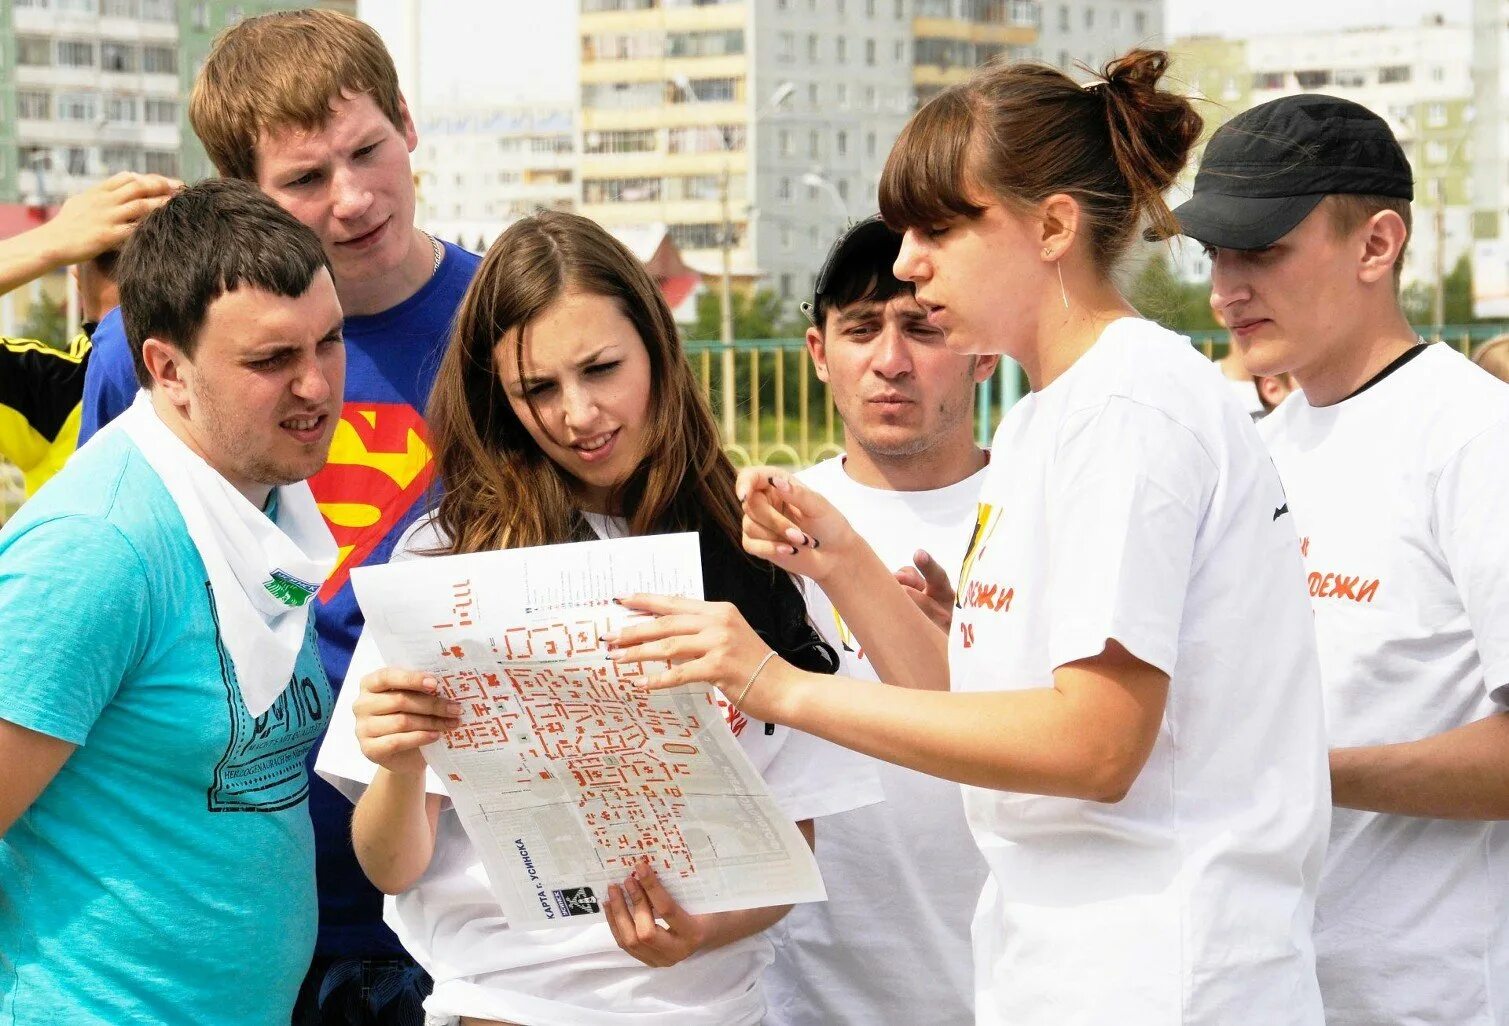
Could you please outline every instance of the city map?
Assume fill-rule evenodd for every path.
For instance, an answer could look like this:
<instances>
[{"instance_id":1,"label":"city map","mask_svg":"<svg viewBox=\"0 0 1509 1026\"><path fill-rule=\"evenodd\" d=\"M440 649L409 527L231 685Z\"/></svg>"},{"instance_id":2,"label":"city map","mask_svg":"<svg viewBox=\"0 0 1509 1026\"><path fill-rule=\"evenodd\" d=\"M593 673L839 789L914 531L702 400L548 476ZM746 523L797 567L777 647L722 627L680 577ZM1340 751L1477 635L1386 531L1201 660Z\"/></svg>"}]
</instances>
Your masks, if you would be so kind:
<instances>
[{"instance_id":1,"label":"city map","mask_svg":"<svg viewBox=\"0 0 1509 1026\"><path fill-rule=\"evenodd\" d=\"M825 895L810 851L789 817L782 814L727 724L718 692L705 684L652 695L639 686L647 667L612 664L601 636L627 622L630 615L610 601L613 595L641 590L700 597L700 573L695 535L672 535L409 561L358 570L352 575L371 631L386 662L428 670L463 708L462 726L425 750L482 857L492 888L511 923L525 928L588 922L600 916L609 883L621 883L646 855L677 902L693 914L820 899Z\"/></svg>"}]
</instances>

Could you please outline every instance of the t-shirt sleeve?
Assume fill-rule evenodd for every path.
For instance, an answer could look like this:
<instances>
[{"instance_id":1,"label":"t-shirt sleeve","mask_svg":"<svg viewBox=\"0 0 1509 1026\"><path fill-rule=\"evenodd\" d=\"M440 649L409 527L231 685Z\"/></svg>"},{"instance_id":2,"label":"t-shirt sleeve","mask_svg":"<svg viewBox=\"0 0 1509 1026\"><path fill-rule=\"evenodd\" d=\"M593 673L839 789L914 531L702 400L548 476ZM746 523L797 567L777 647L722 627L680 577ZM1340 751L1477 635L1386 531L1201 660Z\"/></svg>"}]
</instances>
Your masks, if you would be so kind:
<instances>
[{"instance_id":1,"label":"t-shirt sleeve","mask_svg":"<svg viewBox=\"0 0 1509 1026\"><path fill-rule=\"evenodd\" d=\"M131 405L139 389L119 307L106 315L95 330L92 349L83 385L82 413L78 444L83 444Z\"/></svg>"},{"instance_id":2,"label":"t-shirt sleeve","mask_svg":"<svg viewBox=\"0 0 1509 1026\"><path fill-rule=\"evenodd\" d=\"M871 760L812 735L780 727L788 735L761 775L778 806L794 821L813 819L879 803L884 797L878 774Z\"/></svg>"},{"instance_id":3,"label":"t-shirt sleeve","mask_svg":"<svg viewBox=\"0 0 1509 1026\"><path fill-rule=\"evenodd\" d=\"M1075 416L1062 439L1049 475L1046 548L1051 666L1056 667L1098 655L1113 638L1139 660L1172 675L1198 534L1216 482L1216 465L1194 434L1162 411L1125 397L1117 397Z\"/></svg>"},{"instance_id":4,"label":"t-shirt sleeve","mask_svg":"<svg viewBox=\"0 0 1509 1026\"><path fill-rule=\"evenodd\" d=\"M146 653L150 629L149 578L135 547L111 524L99 518L74 515L39 521L0 543L0 621L6 643L0 646L0 718L76 745L86 745L90 731L130 671Z\"/></svg>"},{"instance_id":5,"label":"t-shirt sleeve","mask_svg":"<svg viewBox=\"0 0 1509 1026\"><path fill-rule=\"evenodd\" d=\"M1466 612L1483 667L1485 690L1499 705L1509 707L1509 416L1475 437L1446 465L1436 485L1434 514L1439 542Z\"/></svg>"}]
</instances>

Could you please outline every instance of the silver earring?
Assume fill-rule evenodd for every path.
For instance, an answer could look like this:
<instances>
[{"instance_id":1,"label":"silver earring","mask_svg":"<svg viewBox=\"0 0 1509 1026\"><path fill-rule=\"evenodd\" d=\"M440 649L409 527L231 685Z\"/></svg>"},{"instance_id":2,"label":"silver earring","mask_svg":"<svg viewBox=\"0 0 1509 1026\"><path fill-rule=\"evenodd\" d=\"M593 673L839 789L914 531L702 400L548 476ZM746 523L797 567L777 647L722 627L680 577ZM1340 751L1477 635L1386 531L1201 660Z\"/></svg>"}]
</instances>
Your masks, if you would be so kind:
<instances>
[{"instance_id":1,"label":"silver earring","mask_svg":"<svg viewBox=\"0 0 1509 1026\"><path fill-rule=\"evenodd\" d=\"M1062 301L1066 312L1069 308L1069 305L1062 275L1062 263L1056 265L1057 269Z\"/></svg>"}]
</instances>

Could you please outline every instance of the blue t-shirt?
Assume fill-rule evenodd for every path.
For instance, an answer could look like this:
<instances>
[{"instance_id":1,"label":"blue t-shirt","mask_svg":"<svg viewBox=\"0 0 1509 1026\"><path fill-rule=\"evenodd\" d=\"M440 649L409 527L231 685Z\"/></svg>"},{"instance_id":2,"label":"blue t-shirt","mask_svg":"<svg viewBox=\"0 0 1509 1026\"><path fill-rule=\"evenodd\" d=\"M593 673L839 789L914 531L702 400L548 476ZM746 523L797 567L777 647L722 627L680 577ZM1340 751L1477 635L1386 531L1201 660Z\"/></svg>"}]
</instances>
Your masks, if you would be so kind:
<instances>
[{"instance_id":1,"label":"blue t-shirt","mask_svg":"<svg viewBox=\"0 0 1509 1026\"><path fill-rule=\"evenodd\" d=\"M425 509L435 469L421 418L460 302L480 262L480 257L449 244L438 272L410 298L383 313L344 320L347 361L344 408L326 467L309 482L340 548L340 563L317 597L315 615L324 666L334 688L340 688L363 621L348 579L355 566L387 563L396 540ZM367 880L356 861L350 839L351 804L317 776L311 782L310 806L315 825L320 905L319 955L350 957L382 957L402 953L401 945L382 921L382 896ZM138 388L118 309L101 322L95 333L93 354L85 381L80 444L129 406Z\"/></svg>"},{"instance_id":2,"label":"blue t-shirt","mask_svg":"<svg viewBox=\"0 0 1509 1026\"><path fill-rule=\"evenodd\" d=\"M314 945L317 907L305 761L322 733L333 704L311 628L289 686L266 714L249 716L219 636L205 569L176 506L132 441L118 433L81 452L0 531L0 718L78 746L52 780L0 841L0 1022L17 1026L61 1022L94 1026L139 1022L286 1026Z\"/></svg>"}]
</instances>

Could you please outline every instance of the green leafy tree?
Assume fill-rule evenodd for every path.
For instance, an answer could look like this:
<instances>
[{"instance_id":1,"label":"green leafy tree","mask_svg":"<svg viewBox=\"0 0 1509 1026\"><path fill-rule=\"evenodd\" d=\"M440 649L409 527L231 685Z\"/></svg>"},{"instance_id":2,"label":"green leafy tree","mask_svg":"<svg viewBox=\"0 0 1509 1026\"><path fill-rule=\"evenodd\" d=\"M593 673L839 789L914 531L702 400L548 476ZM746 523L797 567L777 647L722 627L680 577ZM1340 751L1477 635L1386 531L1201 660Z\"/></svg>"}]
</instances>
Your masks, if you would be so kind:
<instances>
[{"instance_id":1,"label":"green leafy tree","mask_svg":"<svg viewBox=\"0 0 1509 1026\"><path fill-rule=\"evenodd\" d=\"M1190 282L1179 279L1164 256L1160 253L1149 259L1135 279L1128 293L1128 299L1136 309L1146 317L1172 329L1181 331L1214 330L1219 328L1209 304L1209 283L1201 281Z\"/></svg>"},{"instance_id":2,"label":"green leafy tree","mask_svg":"<svg viewBox=\"0 0 1509 1026\"><path fill-rule=\"evenodd\" d=\"M66 338L67 326L67 316L66 305L62 302L54 300L44 293L30 306L27 317L20 327L20 336L38 340L55 347L65 347L70 340Z\"/></svg>"},{"instance_id":3,"label":"green leafy tree","mask_svg":"<svg viewBox=\"0 0 1509 1026\"><path fill-rule=\"evenodd\" d=\"M773 291L761 289L751 292L735 290L732 294L734 338L738 340L798 337L805 333L806 322L799 316L787 316L783 302ZM697 299L696 320L685 331L685 339L701 341L717 341L721 335L721 311L719 289L715 286L704 289Z\"/></svg>"}]
</instances>

